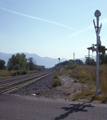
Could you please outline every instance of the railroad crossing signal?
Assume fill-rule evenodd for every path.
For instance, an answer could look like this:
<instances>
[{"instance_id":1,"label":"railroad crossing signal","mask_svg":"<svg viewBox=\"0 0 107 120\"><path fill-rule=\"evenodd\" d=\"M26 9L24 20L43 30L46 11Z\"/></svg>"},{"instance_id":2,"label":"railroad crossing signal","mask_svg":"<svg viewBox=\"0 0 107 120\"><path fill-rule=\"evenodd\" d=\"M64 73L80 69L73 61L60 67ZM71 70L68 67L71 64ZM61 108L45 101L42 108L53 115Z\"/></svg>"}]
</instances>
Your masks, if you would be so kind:
<instances>
[{"instance_id":1,"label":"railroad crossing signal","mask_svg":"<svg viewBox=\"0 0 107 120\"><path fill-rule=\"evenodd\" d=\"M102 25L101 23L99 28L99 17L101 16L101 12L98 10L96 10L94 14L96 18L97 21L97 25L95 24L95 20L93 20L94 28L95 26L96 38L96 44L92 44L92 46L87 48L88 50L92 50L92 52L96 51L96 90L95 94L98 95L99 95L98 85L99 83L99 53L105 54L105 52L107 49L107 48L104 47L106 46L102 46L101 43L100 36L99 36L102 26Z\"/></svg>"}]
</instances>

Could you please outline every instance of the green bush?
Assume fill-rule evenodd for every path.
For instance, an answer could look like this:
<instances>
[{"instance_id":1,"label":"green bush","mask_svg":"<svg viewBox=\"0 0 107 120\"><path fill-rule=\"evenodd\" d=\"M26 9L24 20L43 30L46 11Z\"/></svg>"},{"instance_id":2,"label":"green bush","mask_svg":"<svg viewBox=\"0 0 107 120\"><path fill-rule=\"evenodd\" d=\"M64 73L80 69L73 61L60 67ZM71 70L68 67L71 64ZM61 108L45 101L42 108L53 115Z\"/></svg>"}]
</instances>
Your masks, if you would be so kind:
<instances>
[{"instance_id":1,"label":"green bush","mask_svg":"<svg viewBox=\"0 0 107 120\"><path fill-rule=\"evenodd\" d=\"M13 72L13 75L11 76L16 76L17 74L17 72Z\"/></svg>"},{"instance_id":2,"label":"green bush","mask_svg":"<svg viewBox=\"0 0 107 120\"><path fill-rule=\"evenodd\" d=\"M76 67L76 63L74 62L69 62L69 64L64 66L65 71L66 70L73 69Z\"/></svg>"},{"instance_id":3,"label":"green bush","mask_svg":"<svg viewBox=\"0 0 107 120\"><path fill-rule=\"evenodd\" d=\"M21 75L27 74L27 71L23 70L25 71L21 70L20 71L16 71L12 73L12 76Z\"/></svg>"},{"instance_id":4,"label":"green bush","mask_svg":"<svg viewBox=\"0 0 107 120\"><path fill-rule=\"evenodd\" d=\"M23 71L22 74L27 74L27 71Z\"/></svg>"},{"instance_id":5,"label":"green bush","mask_svg":"<svg viewBox=\"0 0 107 120\"><path fill-rule=\"evenodd\" d=\"M74 83L77 83L77 79L74 79Z\"/></svg>"},{"instance_id":6,"label":"green bush","mask_svg":"<svg viewBox=\"0 0 107 120\"><path fill-rule=\"evenodd\" d=\"M55 74L53 79L58 79L58 75L56 74Z\"/></svg>"},{"instance_id":7,"label":"green bush","mask_svg":"<svg viewBox=\"0 0 107 120\"><path fill-rule=\"evenodd\" d=\"M55 74L53 79L52 86L53 87L61 86L62 84L62 82L59 78L57 74Z\"/></svg>"}]
</instances>

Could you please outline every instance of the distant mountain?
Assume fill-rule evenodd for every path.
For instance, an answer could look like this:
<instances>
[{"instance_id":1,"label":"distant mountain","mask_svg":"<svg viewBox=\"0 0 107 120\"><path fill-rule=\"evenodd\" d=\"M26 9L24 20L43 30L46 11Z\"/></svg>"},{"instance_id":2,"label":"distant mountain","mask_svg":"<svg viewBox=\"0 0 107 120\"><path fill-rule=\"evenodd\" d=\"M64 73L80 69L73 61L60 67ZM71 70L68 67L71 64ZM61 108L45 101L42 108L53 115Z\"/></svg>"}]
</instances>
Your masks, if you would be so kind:
<instances>
[{"instance_id":1,"label":"distant mountain","mask_svg":"<svg viewBox=\"0 0 107 120\"><path fill-rule=\"evenodd\" d=\"M53 67L54 65L58 63L58 59L55 59L47 57L40 57L39 55L35 54L23 53L26 54L26 58L32 57L33 59L34 57L34 61L35 60L37 65L43 65L47 68ZM64 58L63 57L60 61L62 62L63 61L68 60Z\"/></svg>"},{"instance_id":2,"label":"distant mountain","mask_svg":"<svg viewBox=\"0 0 107 120\"><path fill-rule=\"evenodd\" d=\"M34 58L34 62L38 65L41 65L46 67L47 68L53 67L54 65L58 63L58 59L54 59L47 57L40 57L40 56L36 54L24 53L26 55L26 59L27 58L31 57ZM4 60L6 63L6 65L9 59L9 57L10 59L13 54L4 53L0 52L0 59ZM62 62L66 60L68 60L64 58L59 61ZM15 52L15 54L16 54L16 53Z\"/></svg>"},{"instance_id":3,"label":"distant mountain","mask_svg":"<svg viewBox=\"0 0 107 120\"><path fill-rule=\"evenodd\" d=\"M0 52L0 59L4 60L7 64L8 61L10 57L11 59L12 54L6 53L4 53Z\"/></svg>"}]
</instances>

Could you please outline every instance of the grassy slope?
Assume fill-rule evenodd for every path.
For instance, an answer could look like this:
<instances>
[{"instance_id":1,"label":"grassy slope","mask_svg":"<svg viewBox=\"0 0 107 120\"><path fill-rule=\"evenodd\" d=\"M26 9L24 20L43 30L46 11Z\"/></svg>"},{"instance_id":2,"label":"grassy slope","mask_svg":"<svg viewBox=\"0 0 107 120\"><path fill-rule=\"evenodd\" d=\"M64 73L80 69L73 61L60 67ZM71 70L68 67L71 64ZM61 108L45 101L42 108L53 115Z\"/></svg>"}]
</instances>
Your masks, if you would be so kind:
<instances>
[{"instance_id":1,"label":"grassy slope","mask_svg":"<svg viewBox=\"0 0 107 120\"><path fill-rule=\"evenodd\" d=\"M77 83L75 82L86 83L87 85L87 89L83 89L81 93L76 94L73 99L74 100L80 99L84 99L86 96L90 98L92 100L99 100L104 103L105 102L107 102L107 66L103 65L104 66L100 66L99 71L99 86L100 94L99 96L95 96L96 84L96 67L94 66L85 66L87 65L79 66L79 65L77 66L73 69L71 69L63 71L64 73L68 74L72 77L74 78L74 82Z\"/></svg>"}]
</instances>

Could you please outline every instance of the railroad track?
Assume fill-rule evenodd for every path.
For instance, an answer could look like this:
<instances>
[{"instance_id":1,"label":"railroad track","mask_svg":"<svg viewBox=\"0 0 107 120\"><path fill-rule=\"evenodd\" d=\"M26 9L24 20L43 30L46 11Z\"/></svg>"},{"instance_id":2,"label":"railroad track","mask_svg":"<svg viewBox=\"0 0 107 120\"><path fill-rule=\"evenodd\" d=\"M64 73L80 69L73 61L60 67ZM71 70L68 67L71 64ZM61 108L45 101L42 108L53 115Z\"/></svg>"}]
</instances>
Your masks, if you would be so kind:
<instances>
[{"instance_id":1,"label":"railroad track","mask_svg":"<svg viewBox=\"0 0 107 120\"><path fill-rule=\"evenodd\" d=\"M39 73L33 73L24 75L14 76L2 78L0 78L0 84L7 81L10 81L18 79L23 79L24 78L33 76L38 75L44 73L45 73L45 72L41 72ZM46 74L47 72L46 70L46 72Z\"/></svg>"},{"instance_id":2,"label":"railroad track","mask_svg":"<svg viewBox=\"0 0 107 120\"><path fill-rule=\"evenodd\" d=\"M17 89L18 89L32 83L41 79L43 79L43 78L48 76L54 72L49 71L51 72L44 72L40 74L41 73L34 75L36 76L31 76L27 78L24 77L24 80L23 78L23 76L21 80L17 81L16 79L16 82L14 78L14 81L0 85L0 94L6 94L16 90Z\"/></svg>"}]
</instances>

